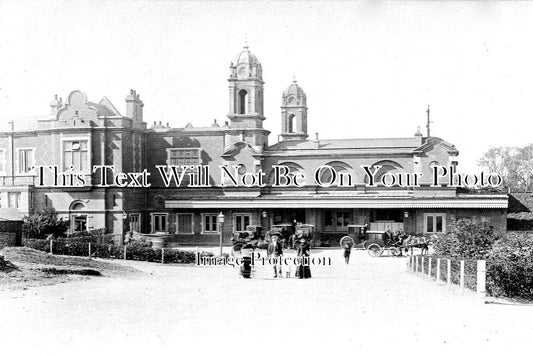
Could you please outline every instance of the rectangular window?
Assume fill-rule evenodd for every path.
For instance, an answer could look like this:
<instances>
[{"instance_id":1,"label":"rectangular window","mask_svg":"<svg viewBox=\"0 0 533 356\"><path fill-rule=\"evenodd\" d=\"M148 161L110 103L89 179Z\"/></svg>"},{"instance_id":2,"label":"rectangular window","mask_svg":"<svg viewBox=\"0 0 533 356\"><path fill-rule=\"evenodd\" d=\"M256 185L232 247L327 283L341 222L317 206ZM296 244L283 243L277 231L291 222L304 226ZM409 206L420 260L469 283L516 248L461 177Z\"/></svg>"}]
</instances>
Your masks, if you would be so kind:
<instances>
[{"instance_id":1,"label":"rectangular window","mask_svg":"<svg viewBox=\"0 0 533 356\"><path fill-rule=\"evenodd\" d=\"M20 203L21 193L19 192L11 192L9 193L8 194L8 207L13 208L18 208L20 207Z\"/></svg>"},{"instance_id":2,"label":"rectangular window","mask_svg":"<svg viewBox=\"0 0 533 356\"><path fill-rule=\"evenodd\" d=\"M152 218L152 232L167 232L168 214L164 213L153 213L155 214L151 214Z\"/></svg>"},{"instance_id":3,"label":"rectangular window","mask_svg":"<svg viewBox=\"0 0 533 356\"><path fill-rule=\"evenodd\" d=\"M234 217L235 218L234 229L235 232L241 232L246 231L246 229L251 223L251 215L249 214L235 214Z\"/></svg>"},{"instance_id":4,"label":"rectangular window","mask_svg":"<svg viewBox=\"0 0 533 356\"><path fill-rule=\"evenodd\" d=\"M192 214L186 213L188 214L177 214L177 233L182 234L192 234L193 232L193 214Z\"/></svg>"},{"instance_id":5,"label":"rectangular window","mask_svg":"<svg viewBox=\"0 0 533 356\"><path fill-rule=\"evenodd\" d=\"M437 214L424 214L424 220L425 218L424 226L425 230L424 233L446 233L446 213L439 213Z\"/></svg>"},{"instance_id":6,"label":"rectangular window","mask_svg":"<svg viewBox=\"0 0 533 356\"><path fill-rule=\"evenodd\" d=\"M427 216L426 221L426 232L431 233L435 232L434 231L434 217L432 216Z\"/></svg>"},{"instance_id":7,"label":"rectangular window","mask_svg":"<svg viewBox=\"0 0 533 356\"><path fill-rule=\"evenodd\" d=\"M23 174L27 174L32 172L34 164L34 149L19 149L17 155L17 160L18 162L17 167L18 169L18 173Z\"/></svg>"},{"instance_id":8,"label":"rectangular window","mask_svg":"<svg viewBox=\"0 0 533 356\"><path fill-rule=\"evenodd\" d=\"M135 232L141 232L140 214L136 213L138 214L130 214L129 217L130 231Z\"/></svg>"},{"instance_id":9,"label":"rectangular window","mask_svg":"<svg viewBox=\"0 0 533 356\"><path fill-rule=\"evenodd\" d=\"M75 216L73 220L73 228L74 232L79 232L86 231L87 229L87 216Z\"/></svg>"},{"instance_id":10,"label":"rectangular window","mask_svg":"<svg viewBox=\"0 0 533 356\"><path fill-rule=\"evenodd\" d=\"M167 149L167 161L168 165L201 165L201 157L200 150L202 149L196 148L181 148L177 149Z\"/></svg>"},{"instance_id":11,"label":"rectangular window","mask_svg":"<svg viewBox=\"0 0 533 356\"><path fill-rule=\"evenodd\" d=\"M203 232L206 233L218 233L218 220L217 214L204 214L203 217Z\"/></svg>"},{"instance_id":12,"label":"rectangular window","mask_svg":"<svg viewBox=\"0 0 533 356\"><path fill-rule=\"evenodd\" d=\"M74 171L80 172L89 170L89 163L88 140L78 140L76 141L63 141L63 169L68 170L72 166Z\"/></svg>"}]
</instances>

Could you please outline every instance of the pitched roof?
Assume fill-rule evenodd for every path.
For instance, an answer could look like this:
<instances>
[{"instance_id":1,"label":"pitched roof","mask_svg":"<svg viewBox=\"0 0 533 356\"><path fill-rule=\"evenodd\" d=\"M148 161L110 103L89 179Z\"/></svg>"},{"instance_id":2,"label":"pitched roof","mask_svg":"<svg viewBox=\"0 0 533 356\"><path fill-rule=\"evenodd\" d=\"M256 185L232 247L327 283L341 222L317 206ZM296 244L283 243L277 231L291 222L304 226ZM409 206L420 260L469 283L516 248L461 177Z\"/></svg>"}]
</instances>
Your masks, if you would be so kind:
<instances>
[{"instance_id":1,"label":"pitched roof","mask_svg":"<svg viewBox=\"0 0 533 356\"><path fill-rule=\"evenodd\" d=\"M116 108L106 96L105 96L100 100L99 104L103 105L107 108L117 116L121 116L120 112L116 109Z\"/></svg>"},{"instance_id":2,"label":"pitched roof","mask_svg":"<svg viewBox=\"0 0 533 356\"><path fill-rule=\"evenodd\" d=\"M235 155L241 151L242 149L246 149L250 151L253 156L257 156L262 154L255 149L249 144L245 142L237 142L225 150L221 155L223 157L230 157Z\"/></svg>"},{"instance_id":3,"label":"pitched roof","mask_svg":"<svg viewBox=\"0 0 533 356\"><path fill-rule=\"evenodd\" d=\"M320 150L321 149L356 149L379 148L410 148L415 149L421 145L420 139L416 137L411 137L407 138L372 138L350 139L322 139L318 140ZM291 141L289 140L280 142L273 145L268 148L269 151L280 150L296 150L317 149L317 141L313 140Z\"/></svg>"},{"instance_id":4,"label":"pitched roof","mask_svg":"<svg viewBox=\"0 0 533 356\"><path fill-rule=\"evenodd\" d=\"M315 155L321 152L329 154L369 153L392 154L407 154L428 151L438 144L443 145L450 154L459 154L455 146L437 137L433 137L426 139L415 136L416 137L396 138L369 138L347 139L329 139L293 141L293 140L282 141L271 146L265 151L266 154L277 155L281 155L289 153L295 156L307 155L311 149Z\"/></svg>"},{"instance_id":5,"label":"pitched roof","mask_svg":"<svg viewBox=\"0 0 533 356\"><path fill-rule=\"evenodd\" d=\"M98 113L98 116L121 116L119 112L118 111L109 100L105 96L99 103L89 102L88 101L88 105L96 109Z\"/></svg>"}]
</instances>

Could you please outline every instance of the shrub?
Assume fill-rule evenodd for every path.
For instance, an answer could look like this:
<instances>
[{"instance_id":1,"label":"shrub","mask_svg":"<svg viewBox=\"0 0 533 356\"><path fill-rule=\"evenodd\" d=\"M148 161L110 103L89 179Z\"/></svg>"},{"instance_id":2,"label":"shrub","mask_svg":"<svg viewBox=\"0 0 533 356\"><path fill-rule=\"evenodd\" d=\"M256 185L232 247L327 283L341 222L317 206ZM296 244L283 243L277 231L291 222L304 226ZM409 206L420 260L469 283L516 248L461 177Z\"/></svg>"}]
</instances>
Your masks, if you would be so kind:
<instances>
[{"instance_id":1,"label":"shrub","mask_svg":"<svg viewBox=\"0 0 533 356\"><path fill-rule=\"evenodd\" d=\"M24 218L23 228L29 238L39 239L40 238L45 238L51 234L55 236L64 236L69 227L69 220L57 219L57 214L53 208L47 208L39 213L33 214Z\"/></svg>"},{"instance_id":2,"label":"shrub","mask_svg":"<svg viewBox=\"0 0 533 356\"><path fill-rule=\"evenodd\" d=\"M526 234L522 233L509 233L503 238L499 240L495 243L491 252L488 256L487 285L488 292L492 295L497 296L515 297L533 299L533 239Z\"/></svg>"},{"instance_id":3,"label":"shrub","mask_svg":"<svg viewBox=\"0 0 533 356\"><path fill-rule=\"evenodd\" d=\"M37 250L42 251L49 252L49 241L47 241L43 239L23 239L22 244L27 247Z\"/></svg>"},{"instance_id":4,"label":"shrub","mask_svg":"<svg viewBox=\"0 0 533 356\"><path fill-rule=\"evenodd\" d=\"M97 229L85 231L77 232L67 235L67 239L68 238L77 242L105 243L107 242L106 229L102 228L103 229Z\"/></svg>"},{"instance_id":5,"label":"shrub","mask_svg":"<svg viewBox=\"0 0 533 356\"><path fill-rule=\"evenodd\" d=\"M162 262L161 249L154 249L147 247L141 242L132 242L126 246L126 259L133 260L151 262ZM58 239L53 241L53 254L76 256L89 256L89 242L84 242L74 241L71 239ZM91 243L91 256L101 258L124 259L124 246L119 246L111 244L105 244ZM164 263L194 263L196 260L196 252L170 249L164 249ZM23 245L27 247L46 252L50 252L50 242L42 239L23 239ZM202 252L202 256L213 256L213 253Z\"/></svg>"},{"instance_id":6,"label":"shrub","mask_svg":"<svg viewBox=\"0 0 533 356\"><path fill-rule=\"evenodd\" d=\"M432 238L435 254L452 258L471 259L484 259L489 253L495 240L499 238L499 234L491 226L486 223L480 222L475 222L469 219L462 219L452 223L448 227L448 231L443 235L433 239Z\"/></svg>"}]
</instances>

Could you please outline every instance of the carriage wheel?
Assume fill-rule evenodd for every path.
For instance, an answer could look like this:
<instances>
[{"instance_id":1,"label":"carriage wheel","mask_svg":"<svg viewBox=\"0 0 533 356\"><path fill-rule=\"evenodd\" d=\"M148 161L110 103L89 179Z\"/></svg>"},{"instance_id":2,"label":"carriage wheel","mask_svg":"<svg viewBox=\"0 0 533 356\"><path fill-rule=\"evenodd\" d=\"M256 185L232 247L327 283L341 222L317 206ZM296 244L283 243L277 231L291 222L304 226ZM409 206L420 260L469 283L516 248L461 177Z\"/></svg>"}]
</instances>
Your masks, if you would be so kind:
<instances>
[{"instance_id":1,"label":"carriage wheel","mask_svg":"<svg viewBox=\"0 0 533 356\"><path fill-rule=\"evenodd\" d=\"M376 243L371 243L367 248L367 250L370 256L374 257L378 257L382 254L384 249L378 244Z\"/></svg>"},{"instance_id":2,"label":"carriage wheel","mask_svg":"<svg viewBox=\"0 0 533 356\"><path fill-rule=\"evenodd\" d=\"M356 245L355 244L355 242L352 237L351 237L347 235L347 236L342 237L340 240L340 247L343 248L344 248L345 245L350 244L352 246Z\"/></svg>"}]
</instances>

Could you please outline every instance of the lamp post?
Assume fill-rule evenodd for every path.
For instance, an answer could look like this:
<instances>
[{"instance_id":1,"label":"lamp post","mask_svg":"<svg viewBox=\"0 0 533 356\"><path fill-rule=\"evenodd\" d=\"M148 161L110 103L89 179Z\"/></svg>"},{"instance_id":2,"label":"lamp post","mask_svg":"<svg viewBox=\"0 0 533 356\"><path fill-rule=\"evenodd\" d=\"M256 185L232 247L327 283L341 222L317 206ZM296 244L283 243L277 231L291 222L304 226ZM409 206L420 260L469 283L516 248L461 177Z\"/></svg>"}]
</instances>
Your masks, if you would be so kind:
<instances>
[{"instance_id":1,"label":"lamp post","mask_svg":"<svg viewBox=\"0 0 533 356\"><path fill-rule=\"evenodd\" d=\"M217 216L219 225L220 241L220 256L222 256L222 252L223 236L223 229L224 219L225 217L221 211L220 214Z\"/></svg>"},{"instance_id":2,"label":"lamp post","mask_svg":"<svg viewBox=\"0 0 533 356\"><path fill-rule=\"evenodd\" d=\"M267 219L267 213L266 211L262 211L261 215L263 219L264 223L263 228L265 229L262 231L266 231L268 222Z\"/></svg>"}]
</instances>

